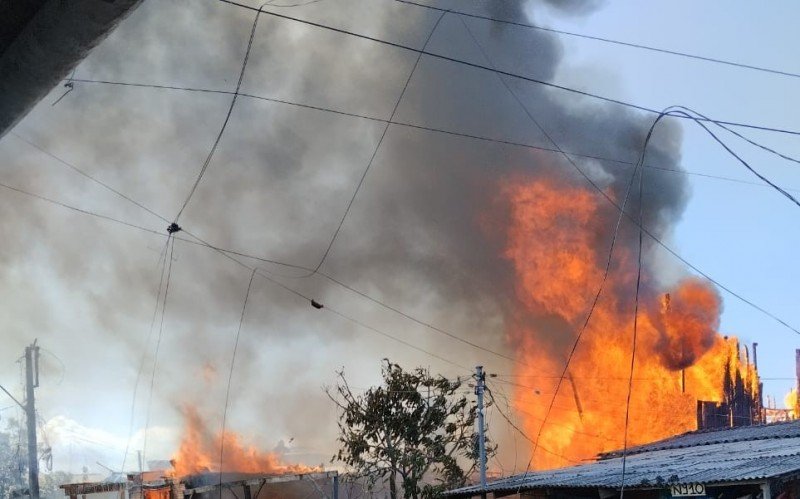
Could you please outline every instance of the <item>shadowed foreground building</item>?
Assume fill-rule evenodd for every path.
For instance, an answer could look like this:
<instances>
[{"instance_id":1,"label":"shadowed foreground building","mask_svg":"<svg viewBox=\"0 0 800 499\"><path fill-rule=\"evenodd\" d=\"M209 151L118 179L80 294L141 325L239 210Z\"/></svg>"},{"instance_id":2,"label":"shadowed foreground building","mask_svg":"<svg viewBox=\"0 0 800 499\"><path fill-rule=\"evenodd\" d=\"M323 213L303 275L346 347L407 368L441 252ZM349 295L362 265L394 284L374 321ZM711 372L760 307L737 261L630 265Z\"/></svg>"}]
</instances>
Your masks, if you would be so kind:
<instances>
[{"instance_id":1,"label":"shadowed foreground building","mask_svg":"<svg viewBox=\"0 0 800 499\"><path fill-rule=\"evenodd\" d=\"M673 497L729 499L800 499L800 420L780 423L690 432L660 441L627 449L624 497L643 499L669 499ZM622 457L621 450L599 455L596 461L564 468L520 474L490 482L486 489L487 497L556 498L593 498L606 499L618 496L621 483ZM470 486L447 492L449 499L477 497L481 495L481 486Z\"/></svg>"},{"instance_id":2,"label":"shadowed foreground building","mask_svg":"<svg viewBox=\"0 0 800 499\"><path fill-rule=\"evenodd\" d=\"M285 499L302 499L312 497L331 499L338 499L338 473L334 471L294 474L277 474L265 475L234 473L205 473L179 478L166 476L161 472L150 472L127 474L127 480L116 482L74 483L60 486L69 499L263 499L279 497Z\"/></svg>"}]
</instances>

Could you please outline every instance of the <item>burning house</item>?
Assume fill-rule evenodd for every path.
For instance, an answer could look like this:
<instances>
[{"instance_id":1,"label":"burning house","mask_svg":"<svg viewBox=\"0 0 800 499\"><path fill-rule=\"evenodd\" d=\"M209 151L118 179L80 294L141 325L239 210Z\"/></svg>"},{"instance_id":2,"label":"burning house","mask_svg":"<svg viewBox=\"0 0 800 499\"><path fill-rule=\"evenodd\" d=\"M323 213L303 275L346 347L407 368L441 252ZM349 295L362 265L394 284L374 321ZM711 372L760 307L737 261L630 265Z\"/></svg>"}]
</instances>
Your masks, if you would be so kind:
<instances>
[{"instance_id":1,"label":"burning house","mask_svg":"<svg viewBox=\"0 0 800 499\"><path fill-rule=\"evenodd\" d=\"M675 497L730 499L795 499L800 496L800 421L763 425L695 431L649 444L631 448L625 452L625 497L636 499L667 499ZM472 486L451 491L447 495L454 499L477 497L483 493L492 498L511 497L534 499L555 498L611 498L619 496L622 483L623 451L618 450L598 455L593 462L547 471L526 472L489 483L486 490Z\"/></svg>"},{"instance_id":2,"label":"burning house","mask_svg":"<svg viewBox=\"0 0 800 499\"><path fill-rule=\"evenodd\" d=\"M623 446L624 435L636 446L701 428L745 425L762 422L760 382L748 348L742 348L737 338L719 333L722 300L715 286L705 279L664 271L651 256L655 247L644 244L640 287L634 307L638 268L637 228L623 223L610 255L607 231L620 214L589 189L557 175L527 175L509 179L498 188L503 194L498 200L504 220L501 237L505 242L503 255L513 269L515 315L508 323L507 337L519 358L514 370L514 405L522 420L525 432L537 441L532 468L543 469L568 465ZM670 216L670 192L645 191L647 226L667 228ZM635 309L638 330L630 396L628 400ZM631 418L624 417L629 405Z\"/></svg>"},{"instance_id":3,"label":"burning house","mask_svg":"<svg viewBox=\"0 0 800 499\"><path fill-rule=\"evenodd\" d=\"M738 369L733 369L730 362L726 364L723 381L722 396L721 401L707 401L697 400L697 429L707 429L746 426L765 422L765 414L762 398L762 385L758 379L758 375L754 365L753 369L743 372ZM755 344L753 348L755 353Z\"/></svg>"},{"instance_id":4,"label":"burning house","mask_svg":"<svg viewBox=\"0 0 800 499\"><path fill-rule=\"evenodd\" d=\"M205 473L180 478L151 472L129 474L126 483L83 483L67 484L60 486L70 499L117 499L212 499L264 499L269 497L302 498L310 495L330 499L338 499L338 474L335 470L325 472L293 473L266 475L235 473Z\"/></svg>"},{"instance_id":5,"label":"burning house","mask_svg":"<svg viewBox=\"0 0 800 499\"><path fill-rule=\"evenodd\" d=\"M123 475L116 473L114 483L107 480L102 482L65 484L60 487L70 499L136 499L264 499L268 497L304 498L310 495L330 499L337 499L339 477L337 471L326 471L319 467L285 463L278 452L263 451L251 445L246 445L239 434L226 430L224 434L212 431L196 409L186 405L183 409L184 423L183 435L177 450L170 461L148 461L149 470Z\"/></svg>"}]
</instances>

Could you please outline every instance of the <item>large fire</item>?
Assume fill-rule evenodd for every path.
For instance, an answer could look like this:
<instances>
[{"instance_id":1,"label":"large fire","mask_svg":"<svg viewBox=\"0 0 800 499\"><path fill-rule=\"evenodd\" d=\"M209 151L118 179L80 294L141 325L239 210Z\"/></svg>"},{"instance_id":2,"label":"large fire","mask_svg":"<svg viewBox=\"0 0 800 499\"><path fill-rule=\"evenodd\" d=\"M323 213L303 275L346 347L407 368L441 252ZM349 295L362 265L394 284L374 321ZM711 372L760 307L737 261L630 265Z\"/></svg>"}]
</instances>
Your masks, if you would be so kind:
<instances>
[{"instance_id":1,"label":"large fire","mask_svg":"<svg viewBox=\"0 0 800 499\"><path fill-rule=\"evenodd\" d=\"M507 334L519 357L515 372L515 406L523 419L526 432L533 438L541 435L532 465L537 468L561 466L622 447L632 345L633 309L637 255L630 223L618 242L604 290L581 339L543 429L542 424L569 351L585 320L603 276L616 212L593 191L556 178L533 178L513 176L500 184L498 198L508 219L505 230L505 257L513 267L518 314ZM687 276L668 289L663 289L644 263L638 319L637 352L630 405L629 446L649 442L696 428L697 400L721 401L726 373L738 374L750 390L758 390L757 376L746 360L741 360L737 339L722 337L718 332L721 300L715 288L707 281Z\"/></svg>"},{"instance_id":2,"label":"large fire","mask_svg":"<svg viewBox=\"0 0 800 499\"><path fill-rule=\"evenodd\" d=\"M798 403L797 388L792 388L786 395L784 398L784 405L789 412L789 416L793 418L798 418L798 414L800 414L800 406Z\"/></svg>"},{"instance_id":3,"label":"large fire","mask_svg":"<svg viewBox=\"0 0 800 499\"><path fill-rule=\"evenodd\" d=\"M178 451L173 457L174 468L177 476L181 477L213 471L268 474L303 473L311 472L317 470L304 465L288 464L283 463L279 454L272 452L264 452L254 447L243 444L239 435L229 431L225 432L222 466L220 471L220 457L221 433L211 433L195 407L184 407L185 426L184 433Z\"/></svg>"}]
</instances>

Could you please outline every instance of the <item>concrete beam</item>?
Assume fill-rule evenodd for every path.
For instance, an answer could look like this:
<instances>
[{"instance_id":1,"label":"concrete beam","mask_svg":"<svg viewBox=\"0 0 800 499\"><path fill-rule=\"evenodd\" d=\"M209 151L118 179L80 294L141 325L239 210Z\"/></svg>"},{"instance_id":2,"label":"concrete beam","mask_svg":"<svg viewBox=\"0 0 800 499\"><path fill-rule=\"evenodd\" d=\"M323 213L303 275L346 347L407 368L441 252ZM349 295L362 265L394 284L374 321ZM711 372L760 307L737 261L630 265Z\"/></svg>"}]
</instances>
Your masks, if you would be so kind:
<instances>
[{"instance_id":1,"label":"concrete beam","mask_svg":"<svg viewBox=\"0 0 800 499\"><path fill-rule=\"evenodd\" d=\"M3 52L0 56L0 138L22 119L34 106L69 74L87 54L109 34L125 16L140 4L142 0L47 0Z\"/></svg>"}]
</instances>

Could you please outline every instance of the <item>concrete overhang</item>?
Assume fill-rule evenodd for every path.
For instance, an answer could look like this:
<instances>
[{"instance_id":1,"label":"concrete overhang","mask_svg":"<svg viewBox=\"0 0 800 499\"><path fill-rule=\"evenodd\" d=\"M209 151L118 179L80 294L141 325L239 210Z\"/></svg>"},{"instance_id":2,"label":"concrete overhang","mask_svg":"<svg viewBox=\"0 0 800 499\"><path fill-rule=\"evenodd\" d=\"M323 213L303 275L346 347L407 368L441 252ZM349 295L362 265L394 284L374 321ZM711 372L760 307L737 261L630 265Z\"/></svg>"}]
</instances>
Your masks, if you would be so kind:
<instances>
[{"instance_id":1,"label":"concrete overhang","mask_svg":"<svg viewBox=\"0 0 800 499\"><path fill-rule=\"evenodd\" d=\"M140 4L142 0L14 0L0 2L0 138L25 116L34 106L69 74L87 54L109 34L124 17Z\"/></svg>"}]
</instances>

